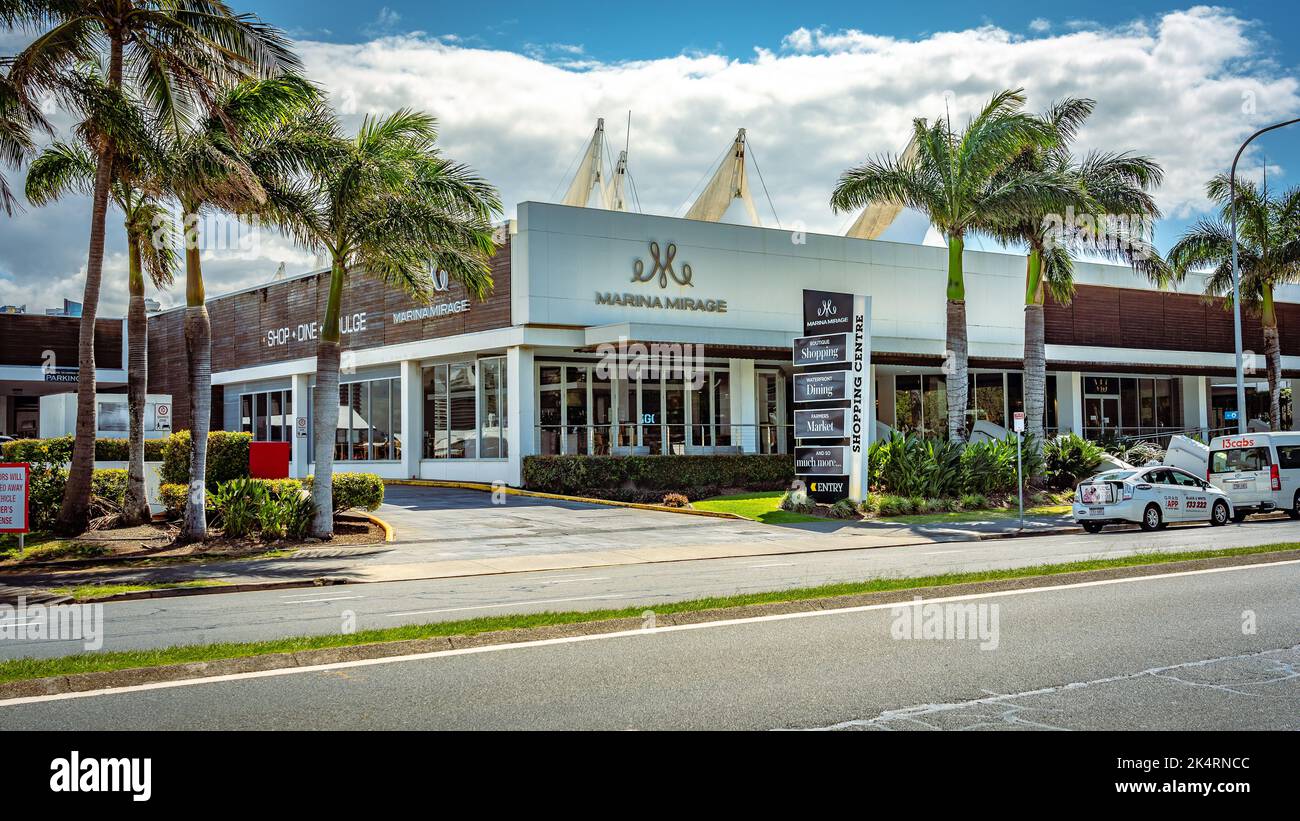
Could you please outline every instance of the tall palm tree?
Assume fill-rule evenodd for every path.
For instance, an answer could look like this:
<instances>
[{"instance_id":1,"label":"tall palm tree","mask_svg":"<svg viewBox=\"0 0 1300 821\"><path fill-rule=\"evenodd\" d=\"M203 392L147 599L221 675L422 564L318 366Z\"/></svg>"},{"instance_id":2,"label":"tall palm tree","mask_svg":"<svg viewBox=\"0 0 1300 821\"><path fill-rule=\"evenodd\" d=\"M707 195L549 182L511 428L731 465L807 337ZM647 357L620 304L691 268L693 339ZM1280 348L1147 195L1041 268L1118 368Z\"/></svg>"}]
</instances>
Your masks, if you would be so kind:
<instances>
[{"instance_id":1,"label":"tall palm tree","mask_svg":"<svg viewBox=\"0 0 1300 821\"><path fill-rule=\"evenodd\" d=\"M999 176L998 184L1013 176L1052 174L1074 181L1079 191L1069 207L1113 233L1104 239L1085 236L1081 242L1072 237L1064 215L1047 210L984 226L987 232L1009 245L1022 245L1027 251L1024 303L1024 402L1027 432L1034 447L1041 448L1044 442L1046 377L1044 307L1048 292L1057 301L1068 304L1074 293L1073 254L1080 250L1126 261L1158 286L1170 281L1171 272L1141 229L1161 214L1150 192L1163 178L1162 168L1149 157L1091 152L1080 161L1071 155L1070 144L1095 107L1091 99L1066 98L1052 105L1040 119L1055 131L1058 140L1047 148L1029 147Z\"/></svg>"},{"instance_id":2,"label":"tall palm tree","mask_svg":"<svg viewBox=\"0 0 1300 821\"><path fill-rule=\"evenodd\" d=\"M1236 183L1236 205L1238 225L1238 259L1241 297L1245 305L1259 314L1263 330L1270 396L1270 423L1273 430L1282 430L1280 333L1275 303L1275 288L1300 281L1300 187L1295 187L1275 197L1270 196L1267 188L1239 179ZM1202 219L1189 228L1168 253L1169 262L1179 274L1195 268L1213 266L1206 284L1207 295L1227 296L1230 304L1232 289L1232 236L1229 219L1232 202L1231 183L1228 175L1220 174L1207 183L1207 195L1222 207L1219 219Z\"/></svg>"},{"instance_id":3,"label":"tall palm tree","mask_svg":"<svg viewBox=\"0 0 1300 821\"><path fill-rule=\"evenodd\" d=\"M36 32L35 40L11 60L9 78L20 99L29 106L41 92L66 93L66 82L76 66L90 61L104 63L108 89L115 93L130 85L160 116L179 120L206 106L218 84L252 75L269 76L299 65L282 34L250 14L237 14L219 0L0 0L0 21L11 28ZM55 529L61 533L79 533L87 523L95 434L95 390L94 335L101 281L106 216L116 148L111 135L94 146L97 168L93 187L89 249L79 333L79 373L76 436L67 485Z\"/></svg>"},{"instance_id":4,"label":"tall palm tree","mask_svg":"<svg viewBox=\"0 0 1300 821\"><path fill-rule=\"evenodd\" d=\"M1022 89L1000 91L959 133L945 116L932 122L917 118L913 125L916 154L910 158L890 156L872 159L842 173L830 201L836 211L854 210L872 203L897 203L923 212L946 237L948 248L948 274L946 286L946 319L948 431L951 441L965 439L968 392L968 355L963 258L965 237L989 224L1060 208L1077 197L1077 184L1057 174L1015 175L999 180L999 175L1027 148L1050 148L1058 138L1049 124L1022 111L1025 99Z\"/></svg>"},{"instance_id":5,"label":"tall palm tree","mask_svg":"<svg viewBox=\"0 0 1300 821\"><path fill-rule=\"evenodd\" d=\"M145 123L139 120L139 109L112 111L95 111L78 129L83 143L55 142L43 150L31 163L26 182L26 197L39 207L70 193L89 195L93 188L97 160L91 147L105 131L116 134L110 198L123 214L128 246L128 340L129 348L128 371L129 444L128 479L122 519L127 524L143 524L151 519L144 473L144 413L147 401L147 363L148 327L144 301L146 275L158 289L171 284L177 262L172 243L157 234L168 226L160 200L162 193L161 157ZM88 74L87 83L102 82L102 78ZM127 121L116 129L108 120Z\"/></svg>"},{"instance_id":6,"label":"tall palm tree","mask_svg":"<svg viewBox=\"0 0 1300 821\"><path fill-rule=\"evenodd\" d=\"M285 220L301 245L329 255L331 262L330 288L317 349L317 370L313 401L315 465L313 495L317 510L310 532L319 539L333 536L332 479L333 457L339 410L340 318L345 289L351 274L358 271L400 288L422 303L434 297L433 267L445 272L482 300L492 289L489 260L494 250L491 220L502 211L497 191L468 168L442 156L436 146L436 120L423 113L401 110L382 118L366 117L354 139L335 138L321 152L312 181L296 189L297 201L284 211Z\"/></svg>"},{"instance_id":7,"label":"tall palm tree","mask_svg":"<svg viewBox=\"0 0 1300 821\"><path fill-rule=\"evenodd\" d=\"M208 116L185 124L179 121L167 126L169 169L167 187L179 202L184 220L184 250L186 289L185 333L189 386L191 444L188 500L180 537L183 542L206 538L206 457L211 418L211 327L206 304L201 258L202 216L220 210L253 216L287 213L276 205L280 183L274 181L291 178L311 154L299 144L320 140L321 94L313 85L295 74L283 74L273 78L241 81L217 93Z\"/></svg>"}]
</instances>

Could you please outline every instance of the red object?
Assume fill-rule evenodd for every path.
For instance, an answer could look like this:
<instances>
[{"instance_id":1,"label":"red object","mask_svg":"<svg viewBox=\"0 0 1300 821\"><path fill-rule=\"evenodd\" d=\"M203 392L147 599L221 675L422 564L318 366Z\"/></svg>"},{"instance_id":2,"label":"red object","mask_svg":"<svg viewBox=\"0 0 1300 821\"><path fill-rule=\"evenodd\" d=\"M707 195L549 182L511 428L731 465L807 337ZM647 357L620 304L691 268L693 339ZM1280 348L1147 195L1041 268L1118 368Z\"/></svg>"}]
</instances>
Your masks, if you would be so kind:
<instances>
[{"instance_id":1,"label":"red object","mask_svg":"<svg viewBox=\"0 0 1300 821\"><path fill-rule=\"evenodd\" d=\"M1278 465L1275 463L1271 465L1270 475L1271 477L1271 489L1274 491L1281 491L1281 486Z\"/></svg>"},{"instance_id":2,"label":"red object","mask_svg":"<svg viewBox=\"0 0 1300 821\"><path fill-rule=\"evenodd\" d=\"M30 463L0 463L0 468L9 469L5 472L11 475L14 469L20 469L23 474L22 502L23 508L22 527L0 527L0 533L25 533L30 532L30 490L31 468ZM15 491L10 491L0 484L0 504L7 506L2 499L11 497ZM0 517L0 526L11 521L11 517Z\"/></svg>"},{"instance_id":3,"label":"red object","mask_svg":"<svg viewBox=\"0 0 1300 821\"><path fill-rule=\"evenodd\" d=\"M254 478L271 479L277 479L288 478L291 452L291 443L283 442L263 442L255 441L250 443L249 460L249 466L250 476Z\"/></svg>"}]
</instances>

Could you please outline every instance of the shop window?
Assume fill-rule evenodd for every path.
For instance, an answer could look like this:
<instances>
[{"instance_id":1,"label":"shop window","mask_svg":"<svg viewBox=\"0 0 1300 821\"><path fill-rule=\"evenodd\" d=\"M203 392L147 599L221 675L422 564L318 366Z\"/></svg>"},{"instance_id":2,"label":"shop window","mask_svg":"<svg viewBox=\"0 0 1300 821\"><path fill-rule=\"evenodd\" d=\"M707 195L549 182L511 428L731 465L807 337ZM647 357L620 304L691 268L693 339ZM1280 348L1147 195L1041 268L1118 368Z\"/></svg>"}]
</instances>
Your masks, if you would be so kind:
<instances>
[{"instance_id":1,"label":"shop window","mask_svg":"<svg viewBox=\"0 0 1300 821\"><path fill-rule=\"evenodd\" d=\"M254 441L292 442L293 429L292 390L278 390L266 392L248 393L240 395L240 431L252 433Z\"/></svg>"},{"instance_id":2,"label":"shop window","mask_svg":"<svg viewBox=\"0 0 1300 821\"><path fill-rule=\"evenodd\" d=\"M923 377L924 386L922 419L925 433L929 436L940 437L946 437L948 429L948 409L946 391L947 376L943 375L928 374Z\"/></svg>"},{"instance_id":3,"label":"shop window","mask_svg":"<svg viewBox=\"0 0 1300 821\"><path fill-rule=\"evenodd\" d=\"M905 432L919 432L922 428L922 378L918 375L900 375L895 377L895 429Z\"/></svg>"},{"instance_id":4,"label":"shop window","mask_svg":"<svg viewBox=\"0 0 1300 821\"><path fill-rule=\"evenodd\" d=\"M129 408L127 403L117 402L99 402L96 423L97 429L101 431L129 431Z\"/></svg>"},{"instance_id":5,"label":"shop window","mask_svg":"<svg viewBox=\"0 0 1300 821\"><path fill-rule=\"evenodd\" d=\"M480 375L480 421L479 432L481 458L505 458L507 454L506 360L502 357L479 359Z\"/></svg>"}]
</instances>

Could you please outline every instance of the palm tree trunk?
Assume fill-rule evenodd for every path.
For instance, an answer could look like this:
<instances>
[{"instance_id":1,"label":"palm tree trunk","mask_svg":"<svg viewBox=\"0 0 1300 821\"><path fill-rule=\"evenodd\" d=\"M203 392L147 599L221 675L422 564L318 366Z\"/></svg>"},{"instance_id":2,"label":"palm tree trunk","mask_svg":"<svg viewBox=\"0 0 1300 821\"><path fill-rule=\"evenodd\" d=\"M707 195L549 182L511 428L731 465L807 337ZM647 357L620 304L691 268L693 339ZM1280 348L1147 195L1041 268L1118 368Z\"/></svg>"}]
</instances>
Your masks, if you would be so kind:
<instances>
[{"instance_id":1,"label":"palm tree trunk","mask_svg":"<svg viewBox=\"0 0 1300 821\"><path fill-rule=\"evenodd\" d=\"M960 235L949 235L949 261L947 291L946 331L947 349L944 369L947 376L948 433L950 441L959 442L966 439L966 415L968 395L968 344L962 258L964 247L964 238Z\"/></svg>"},{"instance_id":2,"label":"palm tree trunk","mask_svg":"<svg viewBox=\"0 0 1300 821\"><path fill-rule=\"evenodd\" d=\"M85 530L88 520L95 446L96 420L95 396L97 387L94 354L94 344L99 292L101 286L106 217L113 162L113 149L111 144L99 149L92 201L92 216L86 278L83 293L82 314L79 326L77 410L76 431L72 458L61 507L54 530L61 535L77 535ZM108 82L111 88L120 88L122 79L123 44L120 36L111 38Z\"/></svg>"},{"instance_id":3,"label":"palm tree trunk","mask_svg":"<svg viewBox=\"0 0 1300 821\"><path fill-rule=\"evenodd\" d=\"M1281 362L1280 337L1272 291L1271 287L1265 286L1262 295L1261 314L1270 398L1270 430L1282 431L1281 400L1280 396L1282 371Z\"/></svg>"},{"instance_id":4,"label":"palm tree trunk","mask_svg":"<svg viewBox=\"0 0 1300 821\"><path fill-rule=\"evenodd\" d=\"M184 326L189 377L189 396L191 443L188 496L184 520L179 539L183 541L203 540L207 536L206 513L206 457L211 415L211 328L205 301L197 236L186 236L186 251L187 305ZM197 207L191 213L198 215Z\"/></svg>"},{"instance_id":5,"label":"palm tree trunk","mask_svg":"<svg viewBox=\"0 0 1300 821\"><path fill-rule=\"evenodd\" d=\"M1044 291L1041 275L1041 253L1033 248L1027 258L1026 288L1024 314L1024 403L1026 418L1026 429L1031 447L1041 452L1045 438L1045 389L1046 381L1044 315Z\"/></svg>"},{"instance_id":6,"label":"palm tree trunk","mask_svg":"<svg viewBox=\"0 0 1300 821\"><path fill-rule=\"evenodd\" d=\"M144 283L142 269L140 244L144 239L133 232L129 237L129 289L128 330L129 352L128 384L129 432L128 438L129 448L128 479L123 512L123 523L130 525L147 523L152 519L146 491L144 456L144 414L147 401L147 321L144 303Z\"/></svg>"},{"instance_id":7,"label":"palm tree trunk","mask_svg":"<svg viewBox=\"0 0 1300 821\"><path fill-rule=\"evenodd\" d=\"M316 509L310 531L313 537L330 540L333 535L333 512L332 489L333 455L340 407L339 396L340 334L339 322L344 273L343 265L337 259L333 265L327 309L317 347L317 361L316 384L313 394L313 432L315 465L312 494Z\"/></svg>"}]
</instances>

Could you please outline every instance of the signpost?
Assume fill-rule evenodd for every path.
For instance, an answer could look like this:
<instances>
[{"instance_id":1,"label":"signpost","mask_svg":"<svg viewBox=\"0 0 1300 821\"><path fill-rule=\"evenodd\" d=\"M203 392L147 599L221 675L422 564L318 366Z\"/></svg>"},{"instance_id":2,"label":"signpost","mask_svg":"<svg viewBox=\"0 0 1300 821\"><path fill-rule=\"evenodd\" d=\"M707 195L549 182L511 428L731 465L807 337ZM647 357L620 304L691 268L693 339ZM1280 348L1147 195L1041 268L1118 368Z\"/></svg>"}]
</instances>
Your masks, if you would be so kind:
<instances>
[{"instance_id":1,"label":"signpost","mask_svg":"<svg viewBox=\"0 0 1300 821\"><path fill-rule=\"evenodd\" d=\"M308 417L300 416L296 418L295 429L297 438L308 438Z\"/></svg>"},{"instance_id":2,"label":"signpost","mask_svg":"<svg viewBox=\"0 0 1300 821\"><path fill-rule=\"evenodd\" d=\"M1022 473L1022 463L1021 446L1025 425L1025 412L1016 410L1013 414L1013 430L1016 434L1017 440L1017 469L1020 529L1024 530L1024 485Z\"/></svg>"},{"instance_id":3,"label":"signpost","mask_svg":"<svg viewBox=\"0 0 1300 821\"><path fill-rule=\"evenodd\" d=\"M30 463L0 463L0 533L18 533L20 551L25 547L25 534L29 531Z\"/></svg>"},{"instance_id":4,"label":"signpost","mask_svg":"<svg viewBox=\"0 0 1300 821\"><path fill-rule=\"evenodd\" d=\"M833 502L846 498L860 503L867 495L867 452L870 418L870 378L869 297L854 294L803 290L803 336L794 341L792 355L795 372L793 379L795 404L817 404L795 410L795 474L805 481L810 497L820 502Z\"/></svg>"},{"instance_id":5,"label":"signpost","mask_svg":"<svg viewBox=\"0 0 1300 821\"><path fill-rule=\"evenodd\" d=\"M161 431L164 430L171 430L171 419L170 412L171 408L170 404L160 403L155 406L155 430Z\"/></svg>"}]
</instances>

